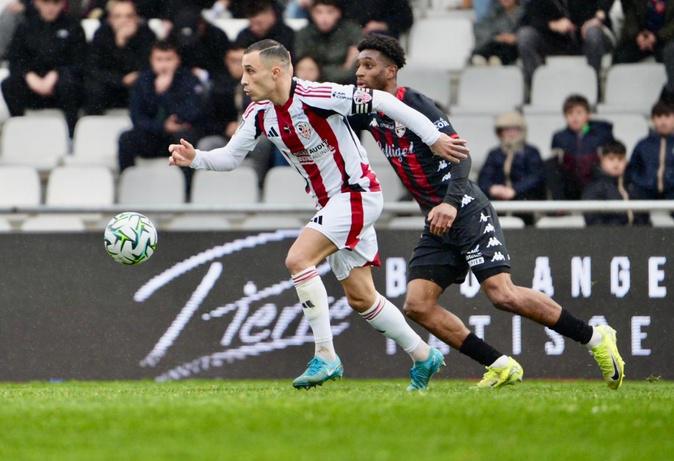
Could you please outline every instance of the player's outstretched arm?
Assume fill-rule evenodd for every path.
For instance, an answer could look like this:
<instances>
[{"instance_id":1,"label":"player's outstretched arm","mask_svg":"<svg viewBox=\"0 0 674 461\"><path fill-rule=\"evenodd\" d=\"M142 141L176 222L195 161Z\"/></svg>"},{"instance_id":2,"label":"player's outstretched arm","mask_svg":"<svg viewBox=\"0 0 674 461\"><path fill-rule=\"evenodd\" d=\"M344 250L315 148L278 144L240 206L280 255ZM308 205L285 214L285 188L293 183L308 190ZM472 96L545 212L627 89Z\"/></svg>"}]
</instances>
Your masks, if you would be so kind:
<instances>
[{"instance_id":1,"label":"player's outstretched arm","mask_svg":"<svg viewBox=\"0 0 674 461\"><path fill-rule=\"evenodd\" d=\"M171 144L168 149L171 155L169 159L169 164L173 166L190 167L196 155L196 150L189 142L181 138L180 140L180 144Z\"/></svg>"}]
</instances>

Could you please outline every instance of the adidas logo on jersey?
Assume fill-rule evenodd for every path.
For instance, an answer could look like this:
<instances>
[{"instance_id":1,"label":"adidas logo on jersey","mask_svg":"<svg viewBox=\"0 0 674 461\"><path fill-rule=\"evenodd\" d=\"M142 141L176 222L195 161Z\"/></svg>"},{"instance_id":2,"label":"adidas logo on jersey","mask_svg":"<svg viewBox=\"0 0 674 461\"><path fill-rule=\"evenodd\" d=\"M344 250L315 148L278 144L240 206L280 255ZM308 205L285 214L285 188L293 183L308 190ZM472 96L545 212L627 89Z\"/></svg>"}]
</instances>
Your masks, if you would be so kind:
<instances>
[{"instance_id":1,"label":"adidas logo on jersey","mask_svg":"<svg viewBox=\"0 0 674 461\"><path fill-rule=\"evenodd\" d=\"M493 237L491 237L487 245L487 248L495 246L500 246L501 244L501 243L497 238Z\"/></svg>"},{"instance_id":2,"label":"adidas logo on jersey","mask_svg":"<svg viewBox=\"0 0 674 461\"><path fill-rule=\"evenodd\" d=\"M322 215L318 216L315 216L315 217L311 219L311 222L315 223L319 225L322 225L323 217Z\"/></svg>"},{"instance_id":3,"label":"adidas logo on jersey","mask_svg":"<svg viewBox=\"0 0 674 461\"><path fill-rule=\"evenodd\" d=\"M314 308L315 306L312 302L311 300L308 300L304 302L303 301L302 306L304 308Z\"/></svg>"},{"instance_id":4,"label":"adidas logo on jersey","mask_svg":"<svg viewBox=\"0 0 674 461\"><path fill-rule=\"evenodd\" d=\"M485 226L485 228L483 234L485 234L489 232L494 232L495 229L494 226L490 223Z\"/></svg>"},{"instance_id":5,"label":"adidas logo on jersey","mask_svg":"<svg viewBox=\"0 0 674 461\"><path fill-rule=\"evenodd\" d=\"M462 208L470 203L476 199L466 194L465 194L462 199L461 202L461 206Z\"/></svg>"},{"instance_id":6,"label":"adidas logo on jersey","mask_svg":"<svg viewBox=\"0 0 674 461\"><path fill-rule=\"evenodd\" d=\"M273 137L277 137L279 136L277 132L274 127L271 127L269 131L267 133L267 137L269 138Z\"/></svg>"},{"instance_id":7,"label":"adidas logo on jersey","mask_svg":"<svg viewBox=\"0 0 674 461\"><path fill-rule=\"evenodd\" d=\"M491 261L491 262L500 261L504 261L505 259L504 255L500 252L496 252L493 257Z\"/></svg>"}]
</instances>

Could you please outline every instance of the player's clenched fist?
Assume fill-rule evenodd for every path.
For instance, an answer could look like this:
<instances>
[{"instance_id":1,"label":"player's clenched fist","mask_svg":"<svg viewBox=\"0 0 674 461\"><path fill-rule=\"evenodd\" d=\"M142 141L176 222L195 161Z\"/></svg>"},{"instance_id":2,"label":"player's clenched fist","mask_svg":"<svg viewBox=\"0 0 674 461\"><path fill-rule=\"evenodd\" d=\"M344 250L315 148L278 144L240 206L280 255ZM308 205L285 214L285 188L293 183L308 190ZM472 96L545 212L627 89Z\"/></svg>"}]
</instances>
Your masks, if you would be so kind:
<instances>
[{"instance_id":1,"label":"player's clenched fist","mask_svg":"<svg viewBox=\"0 0 674 461\"><path fill-rule=\"evenodd\" d=\"M457 214L457 209L453 206L447 203L442 203L431 209L427 217L431 233L438 236L445 234L452 226Z\"/></svg>"},{"instance_id":2,"label":"player's clenched fist","mask_svg":"<svg viewBox=\"0 0 674 461\"><path fill-rule=\"evenodd\" d=\"M435 155L439 156L453 163L460 163L460 161L466 159L470 152L467 146L467 141L459 138L453 138L443 133L431 147L431 149Z\"/></svg>"},{"instance_id":3,"label":"player's clenched fist","mask_svg":"<svg viewBox=\"0 0 674 461\"><path fill-rule=\"evenodd\" d=\"M168 149L171 156L169 160L169 164L178 166L189 167L194 159L196 155L196 150L187 140L180 138L180 144L171 144Z\"/></svg>"}]
</instances>

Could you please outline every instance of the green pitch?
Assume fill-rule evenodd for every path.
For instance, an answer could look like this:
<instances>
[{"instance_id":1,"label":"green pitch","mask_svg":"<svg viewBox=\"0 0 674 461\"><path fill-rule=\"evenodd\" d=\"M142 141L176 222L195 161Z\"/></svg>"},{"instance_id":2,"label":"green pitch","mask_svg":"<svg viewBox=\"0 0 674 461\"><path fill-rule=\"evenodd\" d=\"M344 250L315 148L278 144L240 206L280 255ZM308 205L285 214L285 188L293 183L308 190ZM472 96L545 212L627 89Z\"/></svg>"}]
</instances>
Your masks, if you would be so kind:
<instances>
[{"instance_id":1,"label":"green pitch","mask_svg":"<svg viewBox=\"0 0 674 461\"><path fill-rule=\"evenodd\" d=\"M312 391L294 391L289 381L259 382L199 381L171 383L133 382L0 384L0 460L88 460L235 460L239 461L328 460L351 461L408 460L674 460L674 382L626 382L620 392L611 391L601 382L530 382L497 391L477 391L467 382L435 381L427 395L406 395L404 381L345 381L328 384Z\"/></svg>"}]
</instances>

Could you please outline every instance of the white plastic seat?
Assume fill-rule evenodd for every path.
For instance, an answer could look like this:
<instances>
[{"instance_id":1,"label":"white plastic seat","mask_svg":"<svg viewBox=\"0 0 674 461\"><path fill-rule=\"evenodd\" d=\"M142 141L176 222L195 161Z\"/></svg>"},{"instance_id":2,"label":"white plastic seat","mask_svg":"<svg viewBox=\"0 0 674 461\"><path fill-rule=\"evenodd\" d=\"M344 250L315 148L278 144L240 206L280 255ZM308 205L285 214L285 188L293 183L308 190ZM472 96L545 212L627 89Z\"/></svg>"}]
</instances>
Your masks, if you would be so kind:
<instances>
[{"instance_id":1,"label":"white plastic seat","mask_svg":"<svg viewBox=\"0 0 674 461\"><path fill-rule=\"evenodd\" d=\"M46 194L46 204L52 206L107 206L114 204L114 180L112 174L106 167L58 167L52 171L49 177Z\"/></svg>"},{"instance_id":2,"label":"white plastic seat","mask_svg":"<svg viewBox=\"0 0 674 461\"><path fill-rule=\"evenodd\" d=\"M6 121L2 129L1 155L0 162L4 164L32 166L40 170L49 170L55 167L68 152L68 131L65 121L62 117L13 117Z\"/></svg>"},{"instance_id":3,"label":"white plastic seat","mask_svg":"<svg viewBox=\"0 0 674 461\"><path fill-rule=\"evenodd\" d=\"M410 66L422 67L431 69L460 70L465 66L474 46L474 38L472 22L467 18L454 18L445 17L441 18L426 18L416 21L410 33L410 50L408 54Z\"/></svg>"},{"instance_id":4,"label":"white plastic seat","mask_svg":"<svg viewBox=\"0 0 674 461\"><path fill-rule=\"evenodd\" d=\"M498 146L499 142L494 130L494 118L491 116L479 115L462 115L451 118L451 123L461 138L467 140L472 162L470 177L475 180L484 163L490 150Z\"/></svg>"},{"instance_id":5,"label":"white plastic seat","mask_svg":"<svg viewBox=\"0 0 674 461\"><path fill-rule=\"evenodd\" d=\"M529 115L524 117L527 125L527 142L537 148L544 160L551 157L551 148L552 138L555 132L566 128L566 122L560 110L558 114L540 115Z\"/></svg>"},{"instance_id":6,"label":"white plastic seat","mask_svg":"<svg viewBox=\"0 0 674 461\"><path fill-rule=\"evenodd\" d=\"M148 26L154 33L158 40L162 40L166 38L170 32L163 20L156 18L152 18L147 21Z\"/></svg>"},{"instance_id":7,"label":"white plastic seat","mask_svg":"<svg viewBox=\"0 0 674 461\"><path fill-rule=\"evenodd\" d=\"M567 216L545 216L539 219L536 223L537 228L557 229L560 228L582 228L586 227L585 221L583 215L569 215Z\"/></svg>"},{"instance_id":8,"label":"white plastic seat","mask_svg":"<svg viewBox=\"0 0 674 461\"><path fill-rule=\"evenodd\" d=\"M85 37L87 42L91 42L96 32L100 26L100 21L97 19L90 18L86 18L79 21L85 33Z\"/></svg>"},{"instance_id":9,"label":"white plastic seat","mask_svg":"<svg viewBox=\"0 0 674 461\"><path fill-rule=\"evenodd\" d=\"M400 71L398 80L400 85L412 88L421 92L435 101L447 109L450 105L451 93L451 75L447 69L437 69L425 67L419 67L414 64L409 64Z\"/></svg>"},{"instance_id":10,"label":"white plastic seat","mask_svg":"<svg viewBox=\"0 0 674 461\"><path fill-rule=\"evenodd\" d=\"M246 19L241 19L229 18L225 19L218 19L212 24L224 31L228 37L232 42L236 40L239 33L249 25L249 21Z\"/></svg>"},{"instance_id":11,"label":"white plastic seat","mask_svg":"<svg viewBox=\"0 0 674 461\"><path fill-rule=\"evenodd\" d=\"M505 66L503 67L469 67L464 70L461 76L458 95L458 104L451 109L452 115L467 114L496 114L513 110L524 103L524 81L521 70L516 66Z\"/></svg>"},{"instance_id":12,"label":"white plastic seat","mask_svg":"<svg viewBox=\"0 0 674 461\"><path fill-rule=\"evenodd\" d=\"M241 167L233 171L227 172L222 172L199 170L195 172L192 181L192 203L206 205L226 205L253 204L258 202L258 179L257 174L254 169L247 167Z\"/></svg>"},{"instance_id":13,"label":"white plastic seat","mask_svg":"<svg viewBox=\"0 0 674 461\"><path fill-rule=\"evenodd\" d=\"M179 168L166 166L165 168L134 166L126 169L121 174L118 188L119 192L118 200L119 204L140 205L170 205L181 204L185 202L185 177Z\"/></svg>"},{"instance_id":14,"label":"white plastic seat","mask_svg":"<svg viewBox=\"0 0 674 461\"><path fill-rule=\"evenodd\" d=\"M9 221L3 217L0 217L0 233L6 232L10 232L12 230Z\"/></svg>"},{"instance_id":15,"label":"white plastic seat","mask_svg":"<svg viewBox=\"0 0 674 461\"><path fill-rule=\"evenodd\" d=\"M41 215L39 216L29 218L22 222L20 227L22 231L27 232L82 232L86 230L83 220L78 217L70 215L65 216L53 215Z\"/></svg>"},{"instance_id":16,"label":"white plastic seat","mask_svg":"<svg viewBox=\"0 0 674 461\"><path fill-rule=\"evenodd\" d=\"M394 230L422 230L425 225L425 218L422 216L405 216L401 217L395 217L391 219L388 223L388 228Z\"/></svg>"},{"instance_id":17,"label":"white plastic seat","mask_svg":"<svg viewBox=\"0 0 674 461\"><path fill-rule=\"evenodd\" d=\"M652 211L650 215L651 222L654 227L674 227L674 219L669 212L663 211Z\"/></svg>"},{"instance_id":18,"label":"white plastic seat","mask_svg":"<svg viewBox=\"0 0 674 461\"><path fill-rule=\"evenodd\" d=\"M666 82L667 78L664 65L656 63L640 63L636 64L619 64L612 67L608 72L606 83L604 103L598 105L598 112L602 114L627 113L650 114L651 107L657 101L663 86Z\"/></svg>"},{"instance_id":19,"label":"white plastic seat","mask_svg":"<svg viewBox=\"0 0 674 461\"><path fill-rule=\"evenodd\" d=\"M100 165L113 169L117 169L118 159L118 142L120 134L124 131L133 127L130 118L126 116L115 116L106 115L102 116L84 116L77 123L74 134L74 143L73 156L66 158L67 164L88 165Z\"/></svg>"},{"instance_id":20,"label":"white plastic seat","mask_svg":"<svg viewBox=\"0 0 674 461\"><path fill-rule=\"evenodd\" d=\"M561 113L564 101L570 94L580 94L587 98L592 107L597 103L597 77L593 68L586 64L573 66L568 66L545 65L538 68L533 75L531 98L531 104L524 106L524 114L547 113Z\"/></svg>"},{"instance_id":21,"label":"white plastic seat","mask_svg":"<svg viewBox=\"0 0 674 461\"><path fill-rule=\"evenodd\" d=\"M499 223L503 229L521 229L525 227L525 223L523 219L519 217L515 216L499 216Z\"/></svg>"},{"instance_id":22,"label":"white plastic seat","mask_svg":"<svg viewBox=\"0 0 674 461\"><path fill-rule=\"evenodd\" d=\"M36 206L40 204L41 198L41 189L39 176L37 172L34 168L22 166L0 166L0 207L25 206Z\"/></svg>"},{"instance_id":23,"label":"white plastic seat","mask_svg":"<svg viewBox=\"0 0 674 461\"><path fill-rule=\"evenodd\" d=\"M300 229L306 225L307 221L291 215L269 214L262 215L257 215L246 218L240 227L245 230L265 230L288 229Z\"/></svg>"},{"instance_id":24,"label":"white plastic seat","mask_svg":"<svg viewBox=\"0 0 674 461\"><path fill-rule=\"evenodd\" d=\"M232 229L231 223L225 218L221 216L197 214L192 215L184 215L173 218L165 227L167 230L178 231L211 231L228 230Z\"/></svg>"},{"instance_id":25,"label":"white plastic seat","mask_svg":"<svg viewBox=\"0 0 674 461\"><path fill-rule=\"evenodd\" d=\"M287 25L295 31L298 31L302 29L307 26L309 22L308 19L304 18L286 18L284 21L286 25Z\"/></svg>"},{"instance_id":26,"label":"white plastic seat","mask_svg":"<svg viewBox=\"0 0 674 461\"><path fill-rule=\"evenodd\" d=\"M628 160L631 155L636 144L642 139L648 135L649 129L649 124L644 116L636 113L628 114L611 114L605 113L597 116L597 119L609 121L613 124L613 134L616 139L624 143L626 147Z\"/></svg>"},{"instance_id":27,"label":"white plastic seat","mask_svg":"<svg viewBox=\"0 0 674 461\"><path fill-rule=\"evenodd\" d=\"M273 167L268 171L264 181L263 202L268 203L297 205L308 204L313 204L311 199L305 190L305 182L292 167L281 167Z\"/></svg>"}]
</instances>

